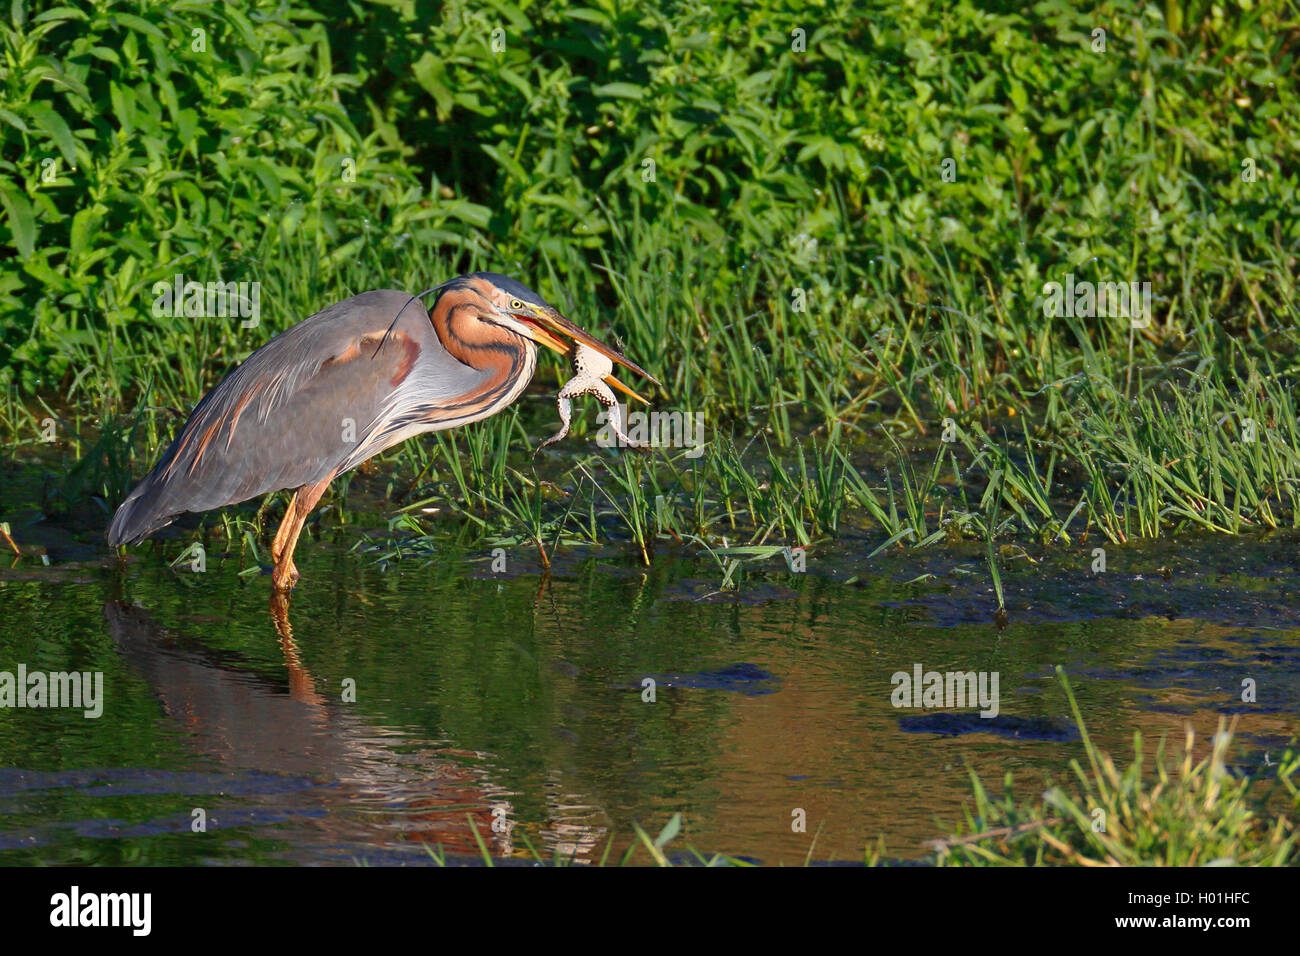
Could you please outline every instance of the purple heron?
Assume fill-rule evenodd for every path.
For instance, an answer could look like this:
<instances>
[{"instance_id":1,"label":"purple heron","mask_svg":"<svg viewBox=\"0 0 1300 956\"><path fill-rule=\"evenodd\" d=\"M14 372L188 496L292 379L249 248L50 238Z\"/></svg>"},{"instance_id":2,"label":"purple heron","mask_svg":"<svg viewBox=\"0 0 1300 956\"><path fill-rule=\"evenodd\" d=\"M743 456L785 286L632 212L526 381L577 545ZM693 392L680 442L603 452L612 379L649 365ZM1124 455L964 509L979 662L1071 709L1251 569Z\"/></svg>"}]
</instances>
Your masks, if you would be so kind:
<instances>
[{"instance_id":1,"label":"purple heron","mask_svg":"<svg viewBox=\"0 0 1300 956\"><path fill-rule=\"evenodd\" d=\"M273 585L282 592L291 589L300 577L292 558L303 524L333 479L412 436L479 421L503 410L521 395L537 368L537 343L568 356L577 342L657 384L648 373L567 319L532 290L504 275L482 272L456 277L415 297L400 291L369 291L331 306L280 333L250 355L201 399L158 463L121 503L106 532L112 547L141 541L186 512L201 512L288 488L295 492L271 547ZM646 401L610 374L604 380L637 400ZM428 313L419 303L424 294L439 293Z\"/></svg>"}]
</instances>

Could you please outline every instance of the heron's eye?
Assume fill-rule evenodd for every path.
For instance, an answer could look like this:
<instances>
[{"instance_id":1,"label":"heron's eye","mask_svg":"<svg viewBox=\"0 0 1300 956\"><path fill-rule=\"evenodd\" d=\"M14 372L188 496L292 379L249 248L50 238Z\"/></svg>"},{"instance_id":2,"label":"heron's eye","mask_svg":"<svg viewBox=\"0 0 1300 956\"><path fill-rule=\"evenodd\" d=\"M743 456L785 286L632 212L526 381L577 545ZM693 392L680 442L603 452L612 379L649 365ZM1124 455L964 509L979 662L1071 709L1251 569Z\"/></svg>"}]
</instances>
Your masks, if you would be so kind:
<instances>
[{"instance_id":1,"label":"heron's eye","mask_svg":"<svg viewBox=\"0 0 1300 956\"><path fill-rule=\"evenodd\" d=\"M522 301L516 298L511 300L510 305L510 309L517 311L523 311L524 305Z\"/></svg>"}]
</instances>

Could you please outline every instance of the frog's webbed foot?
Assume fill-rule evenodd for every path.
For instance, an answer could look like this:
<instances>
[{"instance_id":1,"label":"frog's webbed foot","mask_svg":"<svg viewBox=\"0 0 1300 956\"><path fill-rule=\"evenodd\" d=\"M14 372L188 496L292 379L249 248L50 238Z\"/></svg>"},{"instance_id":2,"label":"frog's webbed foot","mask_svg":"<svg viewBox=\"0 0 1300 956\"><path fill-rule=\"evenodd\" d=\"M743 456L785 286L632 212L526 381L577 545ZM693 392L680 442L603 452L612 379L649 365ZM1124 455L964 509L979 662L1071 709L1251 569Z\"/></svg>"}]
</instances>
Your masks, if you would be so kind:
<instances>
[{"instance_id":1,"label":"frog's webbed foot","mask_svg":"<svg viewBox=\"0 0 1300 956\"><path fill-rule=\"evenodd\" d=\"M572 403L570 398L561 393L557 400L557 404L562 424L561 429L554 435L537 446L534 452L534 458L541 449L561 441L568 433L570 425Z\"/></svg>"}]
</instances>

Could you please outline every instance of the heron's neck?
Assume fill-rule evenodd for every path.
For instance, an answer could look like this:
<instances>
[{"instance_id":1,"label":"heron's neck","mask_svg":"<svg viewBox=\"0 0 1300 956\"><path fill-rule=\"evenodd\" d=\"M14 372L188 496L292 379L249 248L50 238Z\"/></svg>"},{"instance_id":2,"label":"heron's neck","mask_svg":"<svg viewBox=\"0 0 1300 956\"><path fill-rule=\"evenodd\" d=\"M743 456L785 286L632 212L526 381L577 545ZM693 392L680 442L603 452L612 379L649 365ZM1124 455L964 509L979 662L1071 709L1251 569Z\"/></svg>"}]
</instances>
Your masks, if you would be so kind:
<instances>
[{"instance_id":1,"label":"heron's neck","mask_svg":"<svg viewBox=\"0 0 1300 956\"><path fill-rule=\"evenodd\" d=\"M445 308L435 307L430 318L438 338L447 352L464 365L491 374L483 389L508 402L518 396L530 382L537 365L537 346L530 340L507 329L479 318L482 308L469 297L450 292L443 297L454 296Z\"/></svg>"}]
</instances>

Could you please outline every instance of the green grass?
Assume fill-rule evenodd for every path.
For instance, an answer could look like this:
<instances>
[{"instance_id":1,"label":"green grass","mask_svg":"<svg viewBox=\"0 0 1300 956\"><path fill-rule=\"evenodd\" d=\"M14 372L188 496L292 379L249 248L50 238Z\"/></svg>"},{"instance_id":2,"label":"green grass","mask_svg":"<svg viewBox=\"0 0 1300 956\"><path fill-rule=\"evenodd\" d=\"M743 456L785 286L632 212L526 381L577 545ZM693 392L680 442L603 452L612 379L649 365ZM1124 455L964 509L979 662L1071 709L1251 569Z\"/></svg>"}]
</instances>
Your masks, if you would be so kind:
<instances>
[{"instance_id":1,"label":"green grass","mask_svg":"<svg viewBox=\"0 0 1300 956\"><path fill-rule=\"evenodd\" d=\"M1204 755L1197 755L1197 743L1189 727L1180 755L1170 757L1163 738L1157 745L1148 770L1143 737L1135 732L1132 763L1122 769L1090 739L1064 671L1057 668L1083 739L1087 766L1071 761L1072 780L1050 784L1039 801L1027 804L1014 797L1009 774L1002 797L991 796L982 781L972 772L973 805L954 836L935 842L938 864L956 866L1088 865L1093 866L1295 866L1299 861L1295 816L1300 807L1300 754L1293 748L1285 751L1269 773L1242 774L1229 767L1233 741L1230 724L1222 720Z\"/></svg>"},{"instance_id":2,"label":"green grass","mask_svg":"<svg viewBox=\"0 0 1300 956\"><path fill-rule=\"evenodd\" d=\"M1051 2L1034 11L943 4L826 6L801 52L790 39L805 17L799 4L618 7L545 0L523 17L505 11L506 50L484 49L496 19L476 11L421 22L411 5L332 7L328 16L269 1L195 6L218 56L190 47L191 23L166 3L120 0L105 4L14 4L1 28L0 107L13 117L0 141L1 242L16 254L0 264L0 438L13 456L58 463L47 510L113 509L207 387L273 334L328 304L369 288L422 288L456 273L488 267L520 276L581 324L616 339L665 384L655 408L704 414L707 450L695 460L674 449L639 458L590 449L590 408L583 408L562 455L530 456L554 409L535 400L473 428L405 445L382 460L394 523L389 541L365 545L382 559L431 554L451 519L459 541L527 541L540 552L614 539L646 563L662 543L791 548L848 533L870 535L873 547L939 547L960 537L984 543L999 593L998 549L1007 541L1041 546L1300 526L1295 385L1300 379L1296 254L1300 233L1296 164L1294 65L1300 15L1290 2L1102 3L1088 16ZM182 271L192 278L261 281L262 323L151 315L152 284ZM1069 273L1091 281L1150 281L1155 304L1152 324L1047 316L1043 284ZM548 358L537 378L546 391L567 374ZM49 408L59 423L53 450L38 442ZM1095 27L1107 29L1107 51L1091 49ZM345 498L331 518L351 520Z\"/></svg>"}]
</instances>

